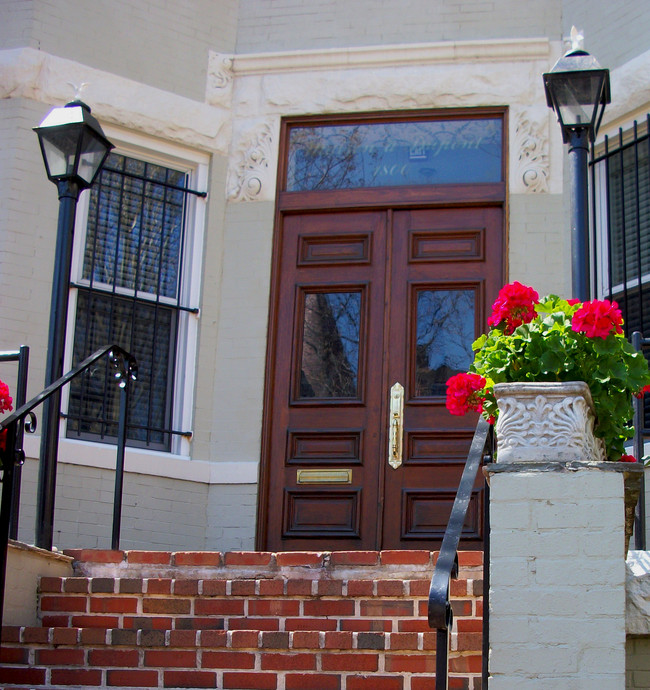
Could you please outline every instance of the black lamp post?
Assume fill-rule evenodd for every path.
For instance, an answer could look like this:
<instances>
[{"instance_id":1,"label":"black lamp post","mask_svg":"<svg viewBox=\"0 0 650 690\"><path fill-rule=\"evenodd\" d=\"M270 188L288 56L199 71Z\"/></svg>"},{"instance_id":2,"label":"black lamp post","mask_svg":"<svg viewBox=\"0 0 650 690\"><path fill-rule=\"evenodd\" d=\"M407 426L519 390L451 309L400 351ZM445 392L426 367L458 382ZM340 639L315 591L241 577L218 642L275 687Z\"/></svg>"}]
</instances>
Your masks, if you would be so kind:
<instances>
[{"instance_id":1,"label":"black lamp post","mask_svg":"<svg viewBox=\"0 0 650 690\"><path fill-rule=\"evenodd\" d=\"M46 387L62 376L68 303L69 281L72 255L75 212L80 192L92 185L113 146L105 136L98 122L91 114L90 108L78 99L62 107L54 108L34 131L38 136L48 178L57 185L60 204L59 210L49 327L45 382ZM60 407L60 392L56 392L44 404L41 437L36 524L36 545L47 550L52 548L54 514L54 501L58 448Z\"/></svg>"},{"instance_id":2,"label":"black lamp post","mask_svg":"<svg viewBox=\"0 0 650 690\"><path fill-rule=\"evenodd\" d=\"M550 72L543 75L548 106L556 112L561 127L564 143L569 143L569 157L571 169L572 235L572 292L574 297L584 301L590 299L590 267L588 193L588 158L589 144L594 141L603 116L605 105L610 102L609 70L601 68L597 60L578 45L578 41L574 40L574 46L554 66ZM575 40L575 30L571 32Z\"/></svg>"}]
</instances>

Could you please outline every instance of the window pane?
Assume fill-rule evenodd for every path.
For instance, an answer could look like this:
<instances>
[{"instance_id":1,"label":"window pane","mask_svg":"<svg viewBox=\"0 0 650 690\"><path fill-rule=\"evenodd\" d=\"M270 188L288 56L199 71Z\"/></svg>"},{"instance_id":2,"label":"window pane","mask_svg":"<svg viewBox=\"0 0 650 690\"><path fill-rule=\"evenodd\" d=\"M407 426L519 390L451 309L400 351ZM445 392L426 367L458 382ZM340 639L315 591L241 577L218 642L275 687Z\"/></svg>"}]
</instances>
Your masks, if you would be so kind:
<instances>
[{"instance_id":1,"label":"window pane","mask_svg":"<svg viewBox=\"0 0 650 690\"><path fill-rule=\"evenodd\" d=\"M78 294L73 361L74 366L98 348L108 344L116 343L135 356L138 363L138 379L130 388L128 437L132 444L165 448L169 446L169 435L162 432L171 428L171 397L176 334L176 313L173 309L150 303L118 298L110 294L94 293L81 289ZM97 436L99 440L115 441L119 410L119 390L105 358L71 383L68 430L68 436Z\"/></svg>"},{"instance_id":2,"label":"window pane","mask_svg":"<svg viewBox=\"0 0 650 690\"><path fill-rule=\"evenodd\" d=\"M299 394L301 398L353 398L358 397L357 385L358 381L361 298L361 292L335 292L331 293L305 293L303 322L302 351Z\"/></svg>"},{"instance_id":3,"label":"window pane","mask_svg":"<svg viewBox=\"0 0 650 690\"><path fill-rule=\"evenodd\" d=\"M182 191L169 188L165 184L184 186L185 173L111 154L97 184L91 188L86 242L82 277L92 282L177 299L184 210L184 195ZM124 175L112 170L125 171L130 175Z\"/></svg>"},{"instance_id":4,"label":"window pane","mask_svg":"<svg viewBox=\"0 0 650 690\"><path fill-rule=\"evenodd\" d=\"M502 181L502 122L500 118L353 124L306 127L295 127L290 130L287 191L297 191L411 185L494 182Z\"/></svg>"},{"instance_id":5,"label":"window pane","mask_svg":"<svg viewBox=\"0 0 650 690\"><path fill-rule=\"evenodd\" d=\"M416 397L446 395L446 380L455 374L467 370L473 360L471 345L475 338L475 292L471 290L420 290L417 296L417 322L415 364L415 373Z\"/></svg>"},{"instance_id":6,"label":"window pane","mask_svg":"<svg viewBox=\"0 0 650 690\"><path fill-rule=\"evenodd\" d=\"M650 181L647 139L620 151L608 159L608 193L612 271L612 282L614 287L638 279L640 270L642 277L650 275Z\"/></svg>"}]
</instances>

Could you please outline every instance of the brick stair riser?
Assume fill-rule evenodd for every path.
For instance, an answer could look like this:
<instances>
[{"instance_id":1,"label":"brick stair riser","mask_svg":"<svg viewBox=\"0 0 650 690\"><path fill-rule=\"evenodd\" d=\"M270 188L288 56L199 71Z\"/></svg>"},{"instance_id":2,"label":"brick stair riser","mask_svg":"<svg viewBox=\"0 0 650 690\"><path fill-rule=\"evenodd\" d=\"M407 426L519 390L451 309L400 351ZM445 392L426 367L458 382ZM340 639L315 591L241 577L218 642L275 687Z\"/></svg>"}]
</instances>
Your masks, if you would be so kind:
<instances>
[{"instance_id":1,"label":"brick stair riser","mask_svg":"<svg viewBox=\"0 0 650 690\"><path fill-rule=\"evenodd\" d=\"M40 590L42 628L4 628L0 682L3 688L201 688L294 690L422 690L433 687L435 666L435 632L429 629L426 619L429 582L437 554L423 551L264 553L75 551L75 577L42 578ZM461 574L450 590L456 622L450 652L450 688L480 689L482 590L481 554L460 553Z\"/></svg>"},{"instance_id":2,"label":"brick stair riser","mask_svg":"<svg viewBox=\"0 0 650 690\"><path fill-rule=\"evenodd\" d=\"M61 628L5 628L0 682L22 685L47 687L66 686L163 688L170 687L254 688L320 690L331 687L346 690L357 688L398 688L402 690L422 690L430 687L435 668L435 633L370 633L297 631L290 633L239 631L137 631ZM450 688L476 688L481 664L480 653L474 651L452 657ZM377 678L378 684L371 686L366 677Z\"/></svg>"},{"instance_id":3,"label":"brick stair riser","mask_svg":"<svg viewBox=\"0 0 650 690\"><path fill-rule=\"evenodd\" d=\"M160 629L222 629L350 631L427 632L429 628L426 621L429 580L309 580L296 578L264 580L196 580L147 578L118 580L107 578L48 578L41 579L40 609L43 626ZM482 581L462 579L451 583L452 606L457 619L479 619L481 614Z\"/></svg>"}]
</instances>

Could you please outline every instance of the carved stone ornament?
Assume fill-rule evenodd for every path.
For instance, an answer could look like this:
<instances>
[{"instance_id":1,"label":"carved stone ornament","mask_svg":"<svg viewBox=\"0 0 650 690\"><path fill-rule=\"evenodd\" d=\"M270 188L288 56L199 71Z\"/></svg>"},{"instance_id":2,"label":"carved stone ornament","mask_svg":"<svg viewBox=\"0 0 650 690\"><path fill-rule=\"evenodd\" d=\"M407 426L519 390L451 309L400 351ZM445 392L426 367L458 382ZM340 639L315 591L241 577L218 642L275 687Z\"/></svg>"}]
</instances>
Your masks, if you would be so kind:
<instances>
[{"instance_id":1,"label":"carved stone ornament","mask_svg":"<svg viewBox=\"0 0 650 690\"><path fill-rule=\"evenodd\" d=\"M272 173L276 167L272 165L273 157L273 137L271 127L268 123L264 123L261 127L253 131L241 144L235 157L236 163L230 171L229 199L233 201L248 201L272 198L274 191L270 189Z\"/></svg>"},{"instance_id":2,"label":"carved stone ornament","mask_svg":"<svg viewBox=\"0 0 650 690\"><path fill-rule=\"evenodd\" d=\"M206 82L206 102L210 105L220 105L228 108L231 106L233 79L233 56L229 54L223 54L210 51L208 58L208 68Z\"/></svg>"},{"instance_id":3,"label":"carved stone ornament","mask_svg":"<svg viewBox=\"0 0 650 690\"><path fill-rule=\"evenodd\" d=\"M544 193L549 191L548 185L549 171L548 140L546 133L547 121L543 123L534 123L526 114L520 113L517 118L515 129L514 150L517 157L517 175L524 187L524 191L535 193Z\"/></svg>"},{"instance_id":4,"label":"carved stone ornament","mask_svg":"<svg viewBox=\"0 0 650 690\"><path fill-rule=\"evenodd\" d=\"M602 441L593 435L595 419L593 404L589 388L585 382L542 382L538 383L502 383L494 385L494 392L499 410L499 414L496 426L498 463L559 461L564 462L580 461L585 462L607 460Z\"/></svg>"}]
</instances>

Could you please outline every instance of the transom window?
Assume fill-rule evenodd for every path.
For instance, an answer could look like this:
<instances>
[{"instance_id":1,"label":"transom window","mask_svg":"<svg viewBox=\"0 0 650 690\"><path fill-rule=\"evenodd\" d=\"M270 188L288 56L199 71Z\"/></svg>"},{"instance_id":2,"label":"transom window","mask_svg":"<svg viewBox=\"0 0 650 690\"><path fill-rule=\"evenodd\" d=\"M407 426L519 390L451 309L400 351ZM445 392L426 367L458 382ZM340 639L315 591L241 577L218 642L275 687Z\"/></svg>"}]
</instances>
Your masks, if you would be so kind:
<instances>
[{"instance_id":1,"label":"transom window","mask_svg":"<svg viewBox=\"0 0 650 690\"><path fill-rule=\"evenodd\" d=\"M290 127L286 190L300 191L423 185L500 182L503 178L503 124L502 117L486 117L467 118L365 122L340 124L298 125Z\"/></svg>"},{"instance_id":2,"label":"transom window","mask_svg":"<svg viewBox=\"0 0 650 690\"><path fill-rule=\"evenodd\" d=\"M76 302L72 352L73 366L102 345L116 343L134 355L138 362L138 380L131 390L127 436L130 444L169 452L175 435L190 432L178 427L178 397L176 393L177 353L186 340L189 321L199 311L186 299L189 294L186 261L187 235L193 204L189 171L114 153L109 157L98 180L89 192L87 214L75 280ZM103 362L70 385L67 432L68 437L114 442L117 435L119 393L107 364Z\"/></svg>"}]
</instances>

